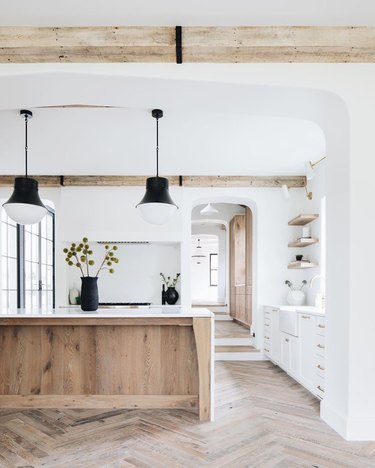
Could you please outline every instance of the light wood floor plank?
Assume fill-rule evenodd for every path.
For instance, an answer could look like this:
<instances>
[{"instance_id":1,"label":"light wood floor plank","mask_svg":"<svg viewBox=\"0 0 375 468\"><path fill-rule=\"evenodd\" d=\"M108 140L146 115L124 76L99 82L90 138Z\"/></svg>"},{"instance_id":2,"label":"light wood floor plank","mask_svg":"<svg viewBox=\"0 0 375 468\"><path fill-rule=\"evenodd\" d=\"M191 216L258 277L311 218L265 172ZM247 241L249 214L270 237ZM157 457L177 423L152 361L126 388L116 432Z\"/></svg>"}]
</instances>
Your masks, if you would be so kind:
<instances>
[{"instance_id":1,"label":"light wood floor plank","mask_svg":"<svg viewBox=\"0 0 375 468\"><path fill-rule=\"evenodd\" d=\"M46 468L177 468L184 467L237 468L248 467L271 468L312 467L344 467L367 468L375 466L375 443L362 442L350 443L343 440L319 418L319 401L277 367L268 362L218 362L216 366L216 422L198 422L193 410L103 410L81 409L42 409L24 410L0 409L0 467Z\"/></svg>"}]
</instances>

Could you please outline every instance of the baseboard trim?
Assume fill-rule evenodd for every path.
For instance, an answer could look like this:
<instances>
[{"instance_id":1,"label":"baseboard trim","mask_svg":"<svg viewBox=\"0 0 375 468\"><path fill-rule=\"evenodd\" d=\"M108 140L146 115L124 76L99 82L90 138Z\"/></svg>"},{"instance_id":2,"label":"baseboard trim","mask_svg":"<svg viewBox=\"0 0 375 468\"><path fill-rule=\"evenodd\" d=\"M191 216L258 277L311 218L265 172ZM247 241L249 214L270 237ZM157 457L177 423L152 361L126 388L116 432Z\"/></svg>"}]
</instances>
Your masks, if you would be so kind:
<instances>
[{"instance_id":1,"label":"baseboard trim","mask_svg":"<svg viewBox=\"0 0 375 468\"><path fill-rule=\"evenodd\" d=\"M329 404L326 400L322 400L320 408L320 415L321 419L325 422L341 436L345 439L347 438L347 416L341 414Z\"/></svg>"},{"instance_id":2,"label":"baseboard trim","mask_svg":"<svg viewBox=\"0 0 375 468\"><path fill-rule=\"evenodd\" d=\"M185 408L198 408L198 395L0 395L0 408L18 408L22 409L43 408L72 408L95 409L99 408L110 409L155 409L172 408L176 409Z\"/></svg>"},{"instance_id":3,"label":"baseboard trim","mask_svg":"<svg viewBox=\"0 0 375 468\"><path fill-rule=\"evenodd\" d=\"M250 330L250 325L232 316L231 316L234 322Z\"/></svg>"},{"instance_id":4,"label":"baseboard trim","mask_svg":"<svg viewBox=\"0 0 375 468\"><path fill-rule=\"evenodd\" d=\"M321 404L321 418L332 428L347 441L375 441L375 416L350 418L340 413L335 409L324 399Z\"/></svg>"}]
</instances>

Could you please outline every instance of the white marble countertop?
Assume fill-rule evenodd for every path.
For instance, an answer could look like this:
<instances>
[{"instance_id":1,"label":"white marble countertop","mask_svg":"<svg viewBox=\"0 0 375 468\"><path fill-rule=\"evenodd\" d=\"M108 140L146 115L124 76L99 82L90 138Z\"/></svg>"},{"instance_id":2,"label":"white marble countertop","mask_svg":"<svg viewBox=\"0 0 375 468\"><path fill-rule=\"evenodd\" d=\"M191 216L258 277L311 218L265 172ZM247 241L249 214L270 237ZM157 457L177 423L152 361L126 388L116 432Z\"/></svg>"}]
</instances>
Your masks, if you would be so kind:
<instances>
[{"instance_id":1,"label":"white marble countertop","mask_svg":"<svg viewBox=\"0 0 375 468\"><path fill-rule=\"evenodd\" d=\"M269 305L269 307L291 311L295 311L297 313L303 313L312 315L325 316L325 309L320 309L316 307L312 306L301 306L281 305Z\"/></svg>"},{"instance_id":2,"label":"white marble countertop","mask_svg":"<svg viewBox=\"0 0 375 468\"><path fill-rule=\"evenodd\" d=\"M0 309L0 320L3 318L59 318L63 317L80 318L117 318L121 317L144 318L160 318L164 317L171 318L178 318L183 317L187 318L210 317L214 317L213 313L207 309L203 308L184 308L180 306L174 307L168 306L166 307L129 307L119 308L119 307L100 309L94 312L84 312L78 307L73 307L50 309Z\"/></svg>"}]
</instances>

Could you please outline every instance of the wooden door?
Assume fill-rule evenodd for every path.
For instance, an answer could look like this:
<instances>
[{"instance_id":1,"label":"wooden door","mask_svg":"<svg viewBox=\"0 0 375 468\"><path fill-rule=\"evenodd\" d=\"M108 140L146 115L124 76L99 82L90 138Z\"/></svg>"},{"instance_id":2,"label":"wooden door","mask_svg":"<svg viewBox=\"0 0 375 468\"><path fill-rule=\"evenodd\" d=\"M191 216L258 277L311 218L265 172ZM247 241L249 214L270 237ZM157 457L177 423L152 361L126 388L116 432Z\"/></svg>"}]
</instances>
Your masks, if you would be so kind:
<instances>
[{"instance_id":1,"label":"wooden door","mask_svg":"<svg viewBox=\"0 0 375 468\"><path fill-rule=\"evenodd\" d=\"M252 213L247 207L245 215L237 215L232 218L229 228L230 232L230 314L235 320L248 327L251 325L252 309L252 266L251 262L252 258Z\"/></svg>"}]
</instances>

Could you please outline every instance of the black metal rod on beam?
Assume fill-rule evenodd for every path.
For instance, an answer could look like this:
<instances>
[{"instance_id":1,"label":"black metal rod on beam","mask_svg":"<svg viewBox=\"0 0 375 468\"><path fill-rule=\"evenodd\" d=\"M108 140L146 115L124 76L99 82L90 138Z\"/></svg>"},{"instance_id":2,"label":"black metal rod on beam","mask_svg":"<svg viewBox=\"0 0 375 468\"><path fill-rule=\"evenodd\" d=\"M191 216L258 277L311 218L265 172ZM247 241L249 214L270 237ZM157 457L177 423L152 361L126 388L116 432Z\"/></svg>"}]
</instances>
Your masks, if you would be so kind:
<instances>
[{"instance_id":1,"label":"black metal rod on beam","mask_svg":"<svg viewBox=\"0 0 375 468\"><path fill-rule=\"evenodd\" d=\"M181 64L183 63L182 58L182 27L180 26L176 26L175 30L176 48L176 62L177 64Z\"/></svg>"}]
</instances>

